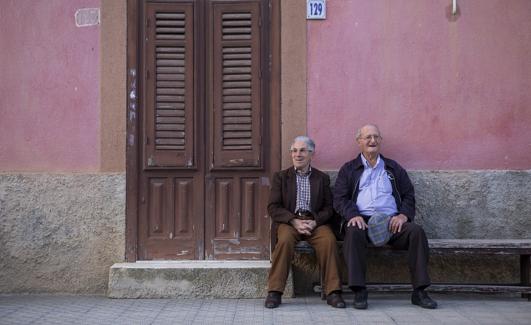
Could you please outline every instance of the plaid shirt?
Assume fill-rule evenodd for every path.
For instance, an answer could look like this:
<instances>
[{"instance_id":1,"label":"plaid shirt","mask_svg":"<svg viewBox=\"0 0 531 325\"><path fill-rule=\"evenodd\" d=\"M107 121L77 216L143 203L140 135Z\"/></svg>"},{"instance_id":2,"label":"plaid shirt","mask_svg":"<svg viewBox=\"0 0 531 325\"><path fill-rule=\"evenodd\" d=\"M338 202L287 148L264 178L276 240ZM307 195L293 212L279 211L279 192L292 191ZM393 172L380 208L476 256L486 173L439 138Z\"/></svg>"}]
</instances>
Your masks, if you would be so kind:
<instances>
[{"instance_id":1,"label":"plaid shirt","mask_svg":"<svg viewBox=\"0 0 531 325\"><path fill-rule=\"evenodd\" d=\"M295 212L302 211L311 211L310 202L310 182L309 180L311 172L311 165L308 172L304 174L301 172L296 170L297 194L296 207Z\"/></svg>"}]
</instances>

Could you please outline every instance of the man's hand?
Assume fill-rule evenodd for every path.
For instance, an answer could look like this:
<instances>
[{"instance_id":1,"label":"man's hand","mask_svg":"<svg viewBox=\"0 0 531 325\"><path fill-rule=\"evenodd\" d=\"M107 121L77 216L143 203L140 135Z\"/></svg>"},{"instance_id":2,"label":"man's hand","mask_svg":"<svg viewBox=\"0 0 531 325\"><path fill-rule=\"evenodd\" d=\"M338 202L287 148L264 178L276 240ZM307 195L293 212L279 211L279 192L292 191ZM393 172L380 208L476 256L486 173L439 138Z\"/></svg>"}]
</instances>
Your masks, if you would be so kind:
<instances>
[{"instance_id":1,"label":"man's hand","mask_svg":"<svg viewBox=\"0 0 531 325\"><path fill-rule=\"evenodd\" d=\"M403 214L399 214L395 216L394 216L390 219L389 226L389 228L390 232L394 234L397 233L401 232L402 228L402 225L408 221L408 218Z\"/></svg>"},{"instance_id":2,"label":"man's hand","mask_svg":"<svg viewBox=\"0 0 531 325\"><path fill-rule=\"evenodd\" d=\"M357 226L359 229L364 230L368 228L368 226L365 221L363 217L359 216L357 216L350 219L347 224L347 227L352 226Z\"/></svg>"},{"instance_id":3,"label":"man's hand","mask_svg":"<svg viewBox=\"0 0 531 325\"><path fill-rule=\"evenodd\" d=\"M312 222L315 223L315 221L311 220L303 220L295 218L292 218L290 222L291 224L298 232L299 233L303 235L311 235L311 233L315 225L312 228Z\"/></svg>"},{"instance_id":4,"label":"man's hand","mask_svg":"<svg viewBox=\"0 0 531 325\"><path fill-rule=\"evenodd\" d=\"M305 221L307 224L311 229L310 231L312 231L316 228L316 224L317 225L315 220L302 220Z\"/></svg>"}]
</instances>

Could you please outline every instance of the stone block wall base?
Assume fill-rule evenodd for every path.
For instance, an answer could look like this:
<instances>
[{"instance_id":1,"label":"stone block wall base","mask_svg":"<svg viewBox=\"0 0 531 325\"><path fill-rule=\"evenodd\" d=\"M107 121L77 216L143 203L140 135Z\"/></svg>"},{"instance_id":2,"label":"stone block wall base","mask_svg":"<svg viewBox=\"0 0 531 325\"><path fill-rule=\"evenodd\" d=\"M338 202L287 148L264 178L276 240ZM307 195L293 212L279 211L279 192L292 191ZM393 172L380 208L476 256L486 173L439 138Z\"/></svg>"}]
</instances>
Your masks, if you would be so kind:
<instances>
[{"instance_id":1,"label":"stone block wall base","mask_svg":"<svg viewBox=\"0 0 531 325\"><path fill-rule=\"evenodd\" d=\"M113 298L194 298L198 297L205 298L264 298L267 293L267 278L270 267L270 261L188 261L140 261L133 263L117 263L110 268L108 292L108 297ZM284 297L292 297L294 291L291 271L286 286Z\"/></svg>"}]
</instances>

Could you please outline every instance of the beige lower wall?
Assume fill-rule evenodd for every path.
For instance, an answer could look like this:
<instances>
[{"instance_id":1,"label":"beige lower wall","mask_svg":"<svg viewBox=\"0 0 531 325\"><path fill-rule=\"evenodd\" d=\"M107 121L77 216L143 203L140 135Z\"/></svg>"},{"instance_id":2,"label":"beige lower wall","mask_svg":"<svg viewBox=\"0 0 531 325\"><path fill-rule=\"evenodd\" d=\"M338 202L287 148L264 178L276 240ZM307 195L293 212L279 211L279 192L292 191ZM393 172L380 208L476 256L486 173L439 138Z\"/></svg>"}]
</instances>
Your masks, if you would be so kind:
<instances>
[{"instance_id":1,"label":"beige lower wall","mask_svg":"<svg viewBox=\"0 0 531 325\"><path fill-rule=\"evenodd\" d=\"M104 294L107 287L110 266L115 263L124 261L125 243L125 175L121 173L79 174L50 174L33 173L29 174L0 174L0 293L55 293Z\"/></svg>"},{"instance_id":2,"label":"beige lower wall","mask_svg":"<svg viewBox=\"0 0 531 325\"><path fill-rule=\"evenodd\" d=\"M124 261L125 247L125 173L80 174L0 173L0 293L65 293L104 294L108 284L110 265ZM531 238L531 207L526 199L531 197L531 171L411 171L410 175L417 192L417 221L424 227L429 238ZM495 257L486 256L450 257L433 256L430 265L433 280L440 282L518 282L518 257L508 256ZM390 261L376 257L370 261L370 281L407 281L407 269L404 258L392 262L395 267L389 268ZM312 276L305 273L306 264L299 264L294 275L296 289L305 290L311 283ZM329 172L334 180L337 172ZM396 267L397 272L389 272Z\"/></svg>"}]
</instances>

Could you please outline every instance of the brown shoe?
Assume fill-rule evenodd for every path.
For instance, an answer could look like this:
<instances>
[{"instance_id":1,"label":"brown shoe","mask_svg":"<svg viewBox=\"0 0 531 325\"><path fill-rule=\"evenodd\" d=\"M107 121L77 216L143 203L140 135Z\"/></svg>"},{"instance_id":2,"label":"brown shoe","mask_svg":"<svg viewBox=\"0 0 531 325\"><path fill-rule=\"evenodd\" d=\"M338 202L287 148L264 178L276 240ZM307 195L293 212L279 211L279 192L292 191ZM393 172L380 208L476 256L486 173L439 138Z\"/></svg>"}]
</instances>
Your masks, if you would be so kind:
<instances>
[{"instance_id":1,"label":"brown shoe","mask_svg":"<svg viewBox=\"0 0 531 325\"><path fill-rule=\"evenodd\" d=\"M341 294L342 293L338 291L334 291L336 292L333 292L327 296L327 304L330 305L335 308L345 308L346 306L345 302L342 297Z\"/></svg>"},{"instance_id":2,"label":"brown shoe","mask_svg":"<svg viewBox=\"0 0 531 325\"><path fill-rule=\"evenodd\" d=\"M268 308L277 308L281 303L281 293L276 291L272 291L268 293L268 294L265 301L265 307Z\"/></svg>"}]
</instances>

